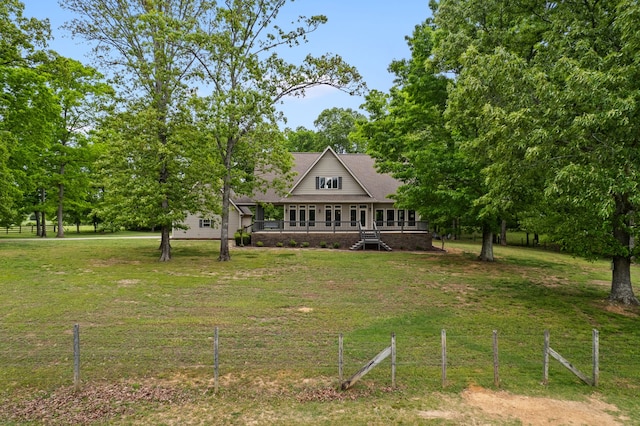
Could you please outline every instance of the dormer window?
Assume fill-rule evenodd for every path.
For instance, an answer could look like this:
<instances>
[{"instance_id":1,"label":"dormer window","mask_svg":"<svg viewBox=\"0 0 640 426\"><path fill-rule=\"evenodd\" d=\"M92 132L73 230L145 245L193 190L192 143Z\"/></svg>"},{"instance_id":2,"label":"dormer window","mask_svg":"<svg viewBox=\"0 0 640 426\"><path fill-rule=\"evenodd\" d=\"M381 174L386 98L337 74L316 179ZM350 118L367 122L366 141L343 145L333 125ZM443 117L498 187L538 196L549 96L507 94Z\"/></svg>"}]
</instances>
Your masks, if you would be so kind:
<instances>
[{"instance_id":1,"label":"dormer window","mask_svg":"<svg viewBox=\"0 0 640 426\"><path fill-rule=\"evenodd\" d=\"M316 189L342 189L342 177L316 177Z\"/></svg>"}]
</instances>

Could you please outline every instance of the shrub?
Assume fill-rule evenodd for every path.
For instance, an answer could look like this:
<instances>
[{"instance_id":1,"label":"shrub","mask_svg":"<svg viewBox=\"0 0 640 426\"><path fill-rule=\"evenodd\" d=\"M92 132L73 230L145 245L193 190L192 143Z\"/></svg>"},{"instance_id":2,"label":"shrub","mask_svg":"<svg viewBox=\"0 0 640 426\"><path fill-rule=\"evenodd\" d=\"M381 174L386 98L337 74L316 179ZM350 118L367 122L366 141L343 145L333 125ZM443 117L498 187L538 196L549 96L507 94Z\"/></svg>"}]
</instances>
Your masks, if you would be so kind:
<instances>
[{"instance_id":1,"label":"shrub","mask_svg":"<svg viewBox=\"0 0 640 426\"><path fill-rule=\"evenodd\" d=\"M246 246L251 244L251 234L250 234L245 231L240 229L235 232L234 237L236 245L236 246L240 246L242 245ZM242 242L241 240L242 237Z\"/></svg>"},{"instance_id":2,"label":"shrub","mask_svg":"<svg viewBox=\"0 0 640 426\"><path fill-rule=\"evenodd\" d=\"M321 248L325 248L327 247L327 243L323 241L322 240L319 244L319 245Z\"/></svg>"},{"instance_id":3,"label":"shrub","mask_svg":"<svg viewBox=\"0 0 640 426\"><path fill-rule=\"evenodd\" d=\"M295 240L291 239L289 242L289 246L291 247L295 247L297 246L297 242Z\"/></svg>"},{"instance_id":4,"label":"shrub","mask_svg":"<svg viewBox=\"0 0 640 426\"><path fill-rule=\"evenodd\" d=\"M335 250L336 249L340 248L340 243L338 242L334 242L332 246Z\"/></svg>"},{"instance_id":5,"label":"shrub","mask_svg":"<svg viewBox=\"0 0 640 426\"><path fill-rule=\"evenodd\" d=\"M281 242L277 242L276 245L276 247L282 247L285 245Z\"/></svg>"},{"instance_id":6,"label":"shrub","mask_svg":"<svg viewBox=\"0 0 640 426\"><path fill-rule=\"evenodd\" d=\"M257 247L264 247L264 242L260 241L257 241L256 244Z\"/></svg>"},{"instance_id":7,"label":"shrub","mask_svg":"<svg viewBox=\"0 0 640 426\"><path fill-rule=\"evenodd\" d=\"M302 247L306 247L305 248L310 246L310 243L308 242L302 242L301 245Z\"/></svg>"}]
</instances>

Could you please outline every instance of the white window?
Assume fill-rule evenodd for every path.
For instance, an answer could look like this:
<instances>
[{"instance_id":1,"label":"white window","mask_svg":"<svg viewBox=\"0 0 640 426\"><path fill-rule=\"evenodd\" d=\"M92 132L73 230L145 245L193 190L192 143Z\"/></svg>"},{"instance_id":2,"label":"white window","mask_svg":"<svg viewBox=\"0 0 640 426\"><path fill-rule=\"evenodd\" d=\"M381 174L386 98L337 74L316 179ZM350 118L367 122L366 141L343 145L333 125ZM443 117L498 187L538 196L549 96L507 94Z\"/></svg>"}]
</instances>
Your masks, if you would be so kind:
<instances>
[{"instance_id":1,"label":"white window","mask_svg":"<svg viewBox=\"0 0 640 426\"><path fill-rule=\"evenodd\" d=\"M210 228L211 226L211 220L209 219L199 219L199 227L202 228Z\"/></svg>"},{"instance_id":2,"label":"white window","mask_svg":"<svg viewBox=\"0 0 640 426\"><path fill-rule=\"evenodd\" d=\"M316 177L316 189L342 189L342 177Z\"/></svg>"}]
</instances>

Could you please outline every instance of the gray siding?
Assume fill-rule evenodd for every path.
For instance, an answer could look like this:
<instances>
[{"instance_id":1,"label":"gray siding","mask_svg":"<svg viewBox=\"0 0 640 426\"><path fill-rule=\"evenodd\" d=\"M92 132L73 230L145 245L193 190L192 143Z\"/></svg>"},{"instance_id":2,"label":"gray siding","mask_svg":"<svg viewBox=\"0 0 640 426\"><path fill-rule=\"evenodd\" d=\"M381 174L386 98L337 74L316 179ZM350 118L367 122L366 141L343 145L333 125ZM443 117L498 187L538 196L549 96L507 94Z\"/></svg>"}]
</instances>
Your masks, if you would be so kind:
<instances>
[{"instance_id":1,"label":"gray siding","mask_svg":"<svg viewBox=\"0 0 640 426\"><path fill-rule=\"evenodd\" d=\"M366 195L366 193L356 180L334 155L325 155L315 165L298 185L292 193L292 195L312 195L320 193L326 195L334 194L337 195ZM342 177L342 189L316 189L316 177Z\"/></svg>"}]
</instances>

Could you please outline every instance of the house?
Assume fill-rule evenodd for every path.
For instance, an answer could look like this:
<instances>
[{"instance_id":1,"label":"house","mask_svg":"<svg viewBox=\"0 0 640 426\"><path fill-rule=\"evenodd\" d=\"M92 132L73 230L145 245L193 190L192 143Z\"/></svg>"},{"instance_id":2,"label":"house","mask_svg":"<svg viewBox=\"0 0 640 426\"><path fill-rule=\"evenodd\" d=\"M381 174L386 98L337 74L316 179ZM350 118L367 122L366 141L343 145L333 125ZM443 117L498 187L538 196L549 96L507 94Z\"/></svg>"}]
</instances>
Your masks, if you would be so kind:
<instances>
[{"instance_id":1,"label":"house","mask_svg":"<svg viewBox=\"0 0 640 426\"><path fill-rule=\"evenodd\" d=\"M402 183L389 175L377 172L373 158L364 154L338 154L328 146L322 153L293 153L295 177L288 191L283 196L270 189L250 197L234 197L231 208L229 232L231 236L238 229L243 228L252 234L252 246L260 242L266 246L275 246L278 242L288 246L292 241L317 246L323 242L330 246L358 248L374 247L388 249L431 249L431 239L427 222L423 222L416 211L396 208L391 197ZM189 230L174 230L173 239L220 239L220 232L213 218L190 216L186 220ZM270 214L265 205L273 206Z\"/></svg>"}]
</instances>

